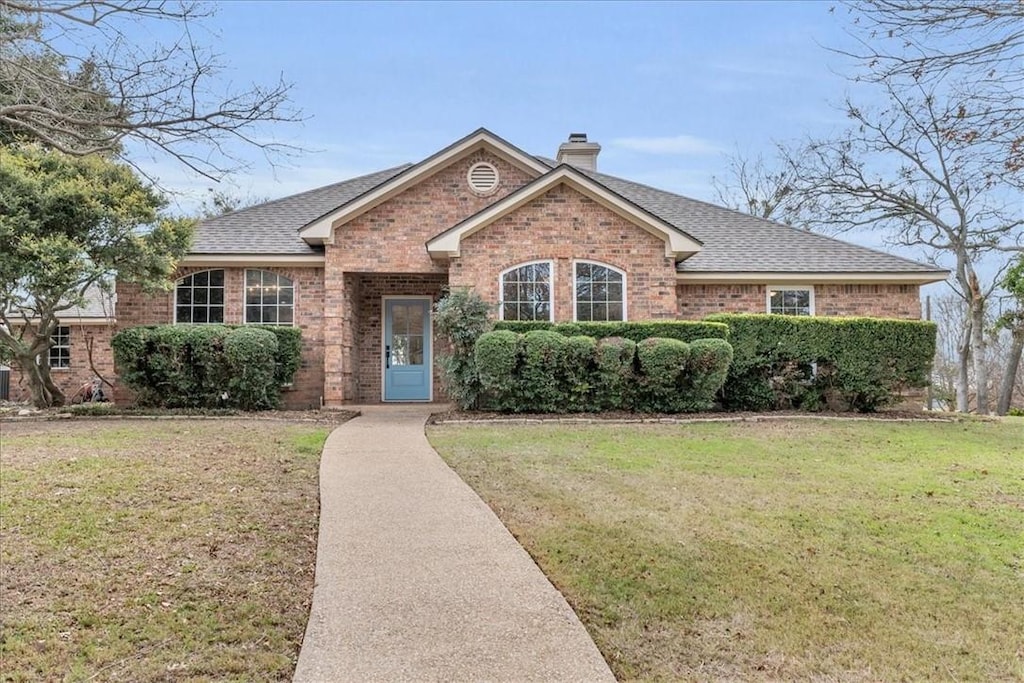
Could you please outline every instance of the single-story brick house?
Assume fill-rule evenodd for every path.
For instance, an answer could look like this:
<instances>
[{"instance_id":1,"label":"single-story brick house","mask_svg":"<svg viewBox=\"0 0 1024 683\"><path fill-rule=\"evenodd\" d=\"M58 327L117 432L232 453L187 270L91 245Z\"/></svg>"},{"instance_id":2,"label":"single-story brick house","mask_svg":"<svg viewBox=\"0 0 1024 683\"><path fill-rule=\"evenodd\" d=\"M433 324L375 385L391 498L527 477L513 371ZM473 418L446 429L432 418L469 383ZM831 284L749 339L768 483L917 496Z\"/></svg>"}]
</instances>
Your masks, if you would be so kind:
<instances>
[{"instance_id":1,"label":"single-story brick house","mask_svg":"<svg viewBox=\"0 0 1024 683\"><path fill-rule=\"evenodd\" d=\"M496 316L506 319L598 320L699 319L712 312L772 312L789 314L878 316L915 319L920 318L919 286L944 279L946 272L899 257L779 224L597 172L598 145L574 133L553 160L529 154L482 128L422 160L273 201L202 222L173 293L154 297L122 283L117 286L116 327L161 323L265 323L298 325L303 331L304 361L285 399L292 406L441 398L432 356L431 307L446 287L471 287L496 306Z\"/></svg>"}]
</instances>

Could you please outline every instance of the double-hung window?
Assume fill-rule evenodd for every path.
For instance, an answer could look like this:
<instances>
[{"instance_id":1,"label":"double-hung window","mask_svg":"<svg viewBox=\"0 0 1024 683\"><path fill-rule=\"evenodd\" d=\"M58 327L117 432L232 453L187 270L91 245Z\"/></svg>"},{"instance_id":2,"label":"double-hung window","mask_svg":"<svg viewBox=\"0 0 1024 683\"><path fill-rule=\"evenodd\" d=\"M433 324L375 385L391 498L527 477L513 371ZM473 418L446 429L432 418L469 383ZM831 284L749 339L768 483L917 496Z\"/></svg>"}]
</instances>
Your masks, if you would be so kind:
<instances>
[{"instance_id":1,"label":"double-hung window","mask_svg":"<svg viewBox=\"0 0 1024 683\"><path fill-rule=\"evenodd\" d=\"M273 272L261 270L247 270L245 277L245 322L252 324L277 325L292 325L294 320L294 285L291 279Z\"/></svg>"},{"instance_id":2,"label":"double-hung window","mask_svg":"<svg viewBox=\"0 0 1024 683\"><path fill-rule=\"evenodd\" d=\"M70 354L71 350L70 337L70 327L66 326L58 326L53 330L50 340L51 344L48 353L48 363L50 368L55 369L66 369L70 368Z\"/></svg>"}]
</instances>

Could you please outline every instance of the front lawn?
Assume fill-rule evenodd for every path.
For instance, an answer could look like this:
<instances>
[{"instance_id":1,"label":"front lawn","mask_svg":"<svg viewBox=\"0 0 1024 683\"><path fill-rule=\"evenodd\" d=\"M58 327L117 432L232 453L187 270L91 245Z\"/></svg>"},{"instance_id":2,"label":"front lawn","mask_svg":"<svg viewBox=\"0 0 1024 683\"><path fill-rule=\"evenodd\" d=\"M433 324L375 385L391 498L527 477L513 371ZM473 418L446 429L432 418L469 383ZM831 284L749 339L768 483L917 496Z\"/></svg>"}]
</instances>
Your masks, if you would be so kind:
<instances>
[{"instance_id":1,"label":"front lawn","mask_svg":"<svg viewBox=\"0 0 1024 683\"><path fill-rule=\"evenodd\" d=\"M438 425L429 430L430 441L459 473L488 502L577 611L616 674L621 680L819 680L823 681L1022 680L1024 672L1024 419L1001 422L782 421L668 425Z\"/></svg>"},{"instance_id":2,"label":"front lawn","mask_svg":"<svg viewBox=\"0 0 1024 683\"><path fill-rule=\"evenodd\" d=\"M172 680L290 681L307 619L312 590L318 518L318 468L320 449L328 431L323 426L250 421L132 420L0 423L0 673L3 681L68 680L168 681Z\"/></svg>"}]
</instances>

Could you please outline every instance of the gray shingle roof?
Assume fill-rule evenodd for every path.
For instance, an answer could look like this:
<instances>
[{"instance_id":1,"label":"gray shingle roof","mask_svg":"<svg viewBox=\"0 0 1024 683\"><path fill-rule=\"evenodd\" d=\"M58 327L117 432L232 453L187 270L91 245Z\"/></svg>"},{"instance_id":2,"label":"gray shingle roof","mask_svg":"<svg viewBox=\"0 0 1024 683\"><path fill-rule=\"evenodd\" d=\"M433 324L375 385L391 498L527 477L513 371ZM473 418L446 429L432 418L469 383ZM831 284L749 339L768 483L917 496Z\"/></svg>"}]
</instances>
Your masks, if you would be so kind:
<instances>
[{"instance_id":1,"label":"gray shingle roof","mask_svg":"<svg viewBox=\"0 0 1024 683\"><path fill-rule=\"evenodd\" d=\"M310 246L299 235L299 229L311 221L343 205L395 176L410 165L404 165L362 176L251 207L203 221L197 227L191 253L196 255L221 254L258 254L309 255L322 253L322 248Z\"/></svg>"},{"instance_id":2,"label":"gray shingle roof","mask_svg":"<svg viewBox=\"0 0 1024 683\"><path fill-rule=\"evenodd\" d=\"M942 273L934 267L890 254L788 226L602 173L582 171L596 181L703 243L702 252L679 264L679 272L861 273ZM253 254L308 255L322 253L322 247L309 246L299 235L299 230L312 221L340 207L399 174L411 165L407 164L276 200L204 221L198 226L191 254ZM557 162L543 157L535 157L553 168Z\"/></svg>"},{"instance_id":3,"label":"gray shingle roof","mask_svg":"<svg viewBox=\"0 0 1024 683\"><path fill-rule=\"evenodd\" d=\"M871 273L882 272L935 272L940 269L901 257L771 221L599 173L594 173L594 178L611 189L703 242L701 252L681 263L678 272L782 272L805 273L843 272Z\"/></svg>"}]
</instances>

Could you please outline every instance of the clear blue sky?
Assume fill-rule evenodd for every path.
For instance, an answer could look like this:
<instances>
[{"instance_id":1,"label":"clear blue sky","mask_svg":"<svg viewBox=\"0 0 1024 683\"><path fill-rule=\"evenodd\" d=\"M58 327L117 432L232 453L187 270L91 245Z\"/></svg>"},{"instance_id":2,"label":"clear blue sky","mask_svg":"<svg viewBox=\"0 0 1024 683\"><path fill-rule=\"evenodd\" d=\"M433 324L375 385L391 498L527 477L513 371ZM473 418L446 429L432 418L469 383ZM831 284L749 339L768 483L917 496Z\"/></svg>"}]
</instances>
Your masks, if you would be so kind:
<instances>
[{"instance_id":1,"label":"clear blue sky","mask_svg":"<svg viewBox=\"0 0 1024 683\"><path fill-rule=\"evenodd\" d=\"M276 173L264 162L235 183L242 192L277 197L400 163L415 162L482 125L531 153L551 155L570 132L585 132L602 146L600 170L699 198L710 199L709 177L724 170L723 152L769 150L772 139L790 139L842 125L842 117L829 107L851 86L836 73L846 65L820 45L842 42L846 10L831 12L829 2L469 3L224 2L197 41L213 45L228 68L221 83L270 82L280 74L294 85L294 103L308 118L303 124L277 126L264 133L309 149ZM186 177L179 168L163 164L153 168L169 187L194 192L210 183Z\"/></svg>"}]
</instances>

